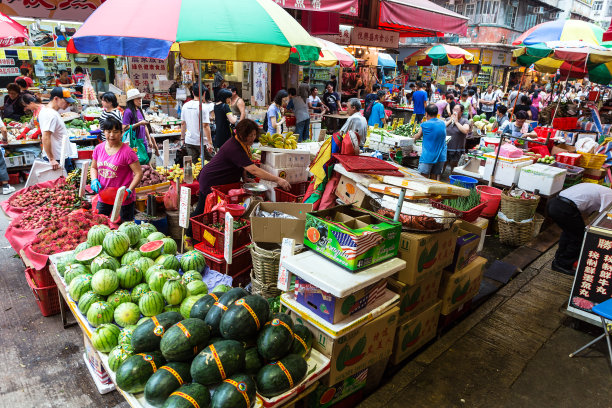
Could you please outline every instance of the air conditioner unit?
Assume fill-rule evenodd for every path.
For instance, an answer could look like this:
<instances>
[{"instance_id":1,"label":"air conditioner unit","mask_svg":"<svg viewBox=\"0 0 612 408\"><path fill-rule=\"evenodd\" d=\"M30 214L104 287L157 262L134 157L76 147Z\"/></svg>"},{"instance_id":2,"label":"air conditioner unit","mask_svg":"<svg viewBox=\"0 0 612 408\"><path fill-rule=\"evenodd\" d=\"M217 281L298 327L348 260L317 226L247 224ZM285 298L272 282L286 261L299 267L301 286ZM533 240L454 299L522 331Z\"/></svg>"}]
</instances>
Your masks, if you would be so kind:
<instances>
[{"instance_id":1,"label":"air conditioner unit","mask_svg":"<svg viewBox=\"0 0 612 408\"><path fill-rule=\"evenodd\" d=\"M544 7L536 7L535 9L535 13L538 14L543 14L544 12Z\"/></svg>"}]
</instances>

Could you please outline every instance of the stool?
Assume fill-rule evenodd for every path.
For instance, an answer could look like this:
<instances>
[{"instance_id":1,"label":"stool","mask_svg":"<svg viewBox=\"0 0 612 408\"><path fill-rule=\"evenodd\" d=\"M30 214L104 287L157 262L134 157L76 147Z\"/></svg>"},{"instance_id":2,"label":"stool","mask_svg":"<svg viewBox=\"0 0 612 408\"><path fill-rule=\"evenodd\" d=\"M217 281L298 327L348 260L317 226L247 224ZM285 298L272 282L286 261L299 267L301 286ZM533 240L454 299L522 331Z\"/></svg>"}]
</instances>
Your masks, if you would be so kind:
<instances>
[{"instance_id":1,"label":"stool","mask_svg":"<svg viewBox=\"0 0 612 408\"><path fill-rule=\"evenodd\" d=\"M612 334L612 324L608 325L607 324L605 319L612 320L612 299L609 299L595 306L591 310L601 318L602 324L604 330L604 334L603 334L569 355L570 358L573 357L580 352L589 347L600 340L605 337L606 338L609 354L611 367L612 365L612 347L610 338Z\"/></svg>"}]
</instances>

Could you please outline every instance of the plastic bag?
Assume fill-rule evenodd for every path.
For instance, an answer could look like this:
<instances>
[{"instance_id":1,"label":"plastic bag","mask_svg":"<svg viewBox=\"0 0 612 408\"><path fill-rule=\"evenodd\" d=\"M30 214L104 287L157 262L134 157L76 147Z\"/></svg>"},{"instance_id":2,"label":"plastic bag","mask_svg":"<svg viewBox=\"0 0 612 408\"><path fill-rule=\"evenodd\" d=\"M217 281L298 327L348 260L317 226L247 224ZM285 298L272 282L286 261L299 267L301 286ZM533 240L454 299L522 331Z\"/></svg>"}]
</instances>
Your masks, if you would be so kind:
<instances>
[{"instance_id":1,"label":"plastic bag","mask_svg":"<svg viewBox=\"0 0 612 408\"><path fill-rule=\"evenodd\" d=\"M164 198L164 205L166 210L169 210L174 211L178 210L178 194L177 190L176 183L170 183L170 187L168 191L165 193Z\"/></svg>"}]
</instances>

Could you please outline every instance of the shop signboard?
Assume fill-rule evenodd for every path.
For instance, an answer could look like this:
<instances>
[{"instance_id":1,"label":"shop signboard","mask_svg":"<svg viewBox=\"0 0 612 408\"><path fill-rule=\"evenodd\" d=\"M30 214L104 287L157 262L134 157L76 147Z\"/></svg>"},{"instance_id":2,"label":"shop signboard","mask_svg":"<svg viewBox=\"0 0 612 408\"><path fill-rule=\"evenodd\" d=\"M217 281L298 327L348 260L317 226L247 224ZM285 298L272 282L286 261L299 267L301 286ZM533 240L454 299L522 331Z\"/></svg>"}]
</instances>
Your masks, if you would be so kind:
<instances>
[{"instance_id":1,"label":"shop signboard","mask_svg":"<svg viewBox=\"0 0 612 408\"><path fill-rule=\"evenodd\" d=\"M16 76L20 74L19 69L15 64L15 60L12 58L3 58L1 59L0 60L0 76Z\"/></svg>"},{"instance_id":2,"label":"shop signboard","mask_svg":"<svg viewBox=\"0 0 612 408\"><path fill-rule=\"evenodd\" d=\"M313 11L328 12L334 12L344 14L351 16L358 16L358 0L273 0L279 5L284 8Z\"/></svg>"},{"instance_id":3,"label":"shop signboard","mask_svg":"<svg viewBox=\"0 0 612 408\"><path fill-rule=\"evenodd\" d=\"M466 48L465 50L469 52L473 55L473 60L468 64L479 64L480 62L481 50L477 48Z\"/></svg>"},{"instance_id":4,"label":"shop signboard","mask_svg":"<svg viewBox=\"0 0 612 408\"><path fill-rule=\"evenodd\" d=\"M501 51L492 51L492 60L490 64L492 65L503 66L510 66L512 57L510 53Z\"/></svg>"},{"instance_id":5,"label":"shop signboard","mask_svg":"<svg viewBox=\"0 0 612 408\"><path fill-rule=\"evenodd\" d=\"M253 65L253 90L254 106L265 106L266 104L267 82L268 84L267 69L267 64L263 63L255 62Z\"/></svg>"},{"instance_id":6,"label":"shop signboard","mask_svg":"<svg viewBox=\"0 0 612 408\"><path fill-rule=\"evenodd\" d=\"M353 28L352 26L344 25L339 25L339 34L329 35L319 35L318 37L336 44L339 45L347 46L351 44L351 35Z\"/></svg>"},{"instance_id":7,"label":"shop signboard","mask_svg":"<svg viewBox=\"0 0 612 408\"><path fill-rule=\"evenodd\" d=\"M152 92L154 80L156 80L158 75L167 75L167 70L166 61L152 58L138 57L130 57L128 60L129 74L134 86L141 92L147 93Z\"/></svg>"},{"instance_id":8,"label":"shop signboard","mask_svg":"<svg viewBox=\"0 0 612 408\"><path fill-rule=\"evenodd\" d=\"M455 67L453 66L440 66L437 71L436 78L437 82L441 84L445 84L454 83L455 79Z\"/></svg>"},{"instance_id":9,"label":"shop signboard","mask_svg":"<svg viewBox=\"0 0 612 408\"><path fill-rule=\"evenodd\" d=\"M419 71L419 67L417 66L410 66L408 69L409 76L409 80L412 81L416 81L418 78Z\"/></svg>"},{"instance_id":10,"label":"shop signboard","mask_svg":"<svg viewBox=\"0 0 612 408\"><path fill-rule=\"evenodd\" d=\"M0 11L7 15L47 19L77 21L85 21L94 10L102 4L105 0L4 0L0 8Z\"/></svg>"},{"instance_id":11,"label":"shop signboard","mask_svg":"<svg viewBox=\"0 0 612 408\"><path fill-rule=\"evenodd\" d=\"M378 30L360 27L353 27L351 34L351 39L350 44L354 45L387 48L399 48L399 32L388 31L384 30Z\"/></svg>"},{"instance_id":12,"label":"shop signboard","mask_svg":"<svg viewBox=\"0 0 612 408\"><path fill-rule=\"evenodd\" d=\"M481 55L481 64L484 65L491 65L493 58L493 52L492 50L488 50L484 49L486 50L482 50Z\"/></svg>"},{"instance_id":13,"label":"shop signboard","mask_svg":"<svg viewBox=\"0 0 612 408\"><path fill-rule=\"evenodd\" d=\"M433 66L429 66L427 67L423 67L422 73L421 76L422 81L426 81L425 82L433 80L432 79Z\"/></svg>"}]
</instances>

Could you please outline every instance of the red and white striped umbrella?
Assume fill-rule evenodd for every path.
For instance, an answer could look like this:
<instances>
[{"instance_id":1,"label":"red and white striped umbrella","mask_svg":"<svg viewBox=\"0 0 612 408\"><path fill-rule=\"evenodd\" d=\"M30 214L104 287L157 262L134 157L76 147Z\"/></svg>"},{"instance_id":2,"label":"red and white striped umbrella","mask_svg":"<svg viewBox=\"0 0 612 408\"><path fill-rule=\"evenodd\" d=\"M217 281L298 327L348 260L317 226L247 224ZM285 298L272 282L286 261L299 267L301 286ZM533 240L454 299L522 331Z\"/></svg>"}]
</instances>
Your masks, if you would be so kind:
<instances>
[{"instance_id":1,"label":"red and white striped umbrella","mask_svg":"<svg viewBox=\"0 0 612 408\"><path fill-rule=\"evenodd\" d=\"M0 47L8 47L18 43L21 43L29 40L28 32L27 28L23 26L14 20L0 12Z\"/></svg>"}]
</instances>

